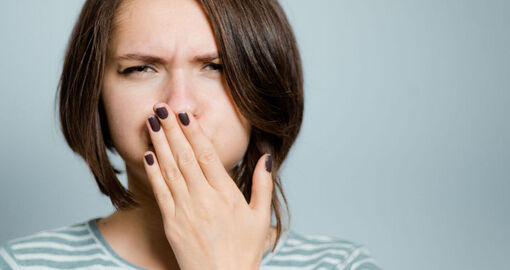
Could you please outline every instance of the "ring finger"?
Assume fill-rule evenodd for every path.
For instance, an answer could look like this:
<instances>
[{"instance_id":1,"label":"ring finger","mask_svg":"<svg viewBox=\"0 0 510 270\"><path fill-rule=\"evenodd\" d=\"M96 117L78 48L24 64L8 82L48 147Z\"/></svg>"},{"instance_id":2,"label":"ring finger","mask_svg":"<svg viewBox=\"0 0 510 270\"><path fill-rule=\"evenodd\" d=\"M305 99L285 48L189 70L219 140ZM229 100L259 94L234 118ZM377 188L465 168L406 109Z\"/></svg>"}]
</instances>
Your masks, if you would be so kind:
<instances>
[{"instance_id":1,"label":"ring finger","mask_svg":"<svg viewBox=\"0 0 510 270\"><path fill-rule=\"evenodd\" d=\"M157 156L157 160L162 174L171 192L176 204L184 203L189 195L189 192L185 181L175 161L165 135L162 129L158 118L153 115L147 120L147 124L152 142Z\"/></svg>"}]
</instances>

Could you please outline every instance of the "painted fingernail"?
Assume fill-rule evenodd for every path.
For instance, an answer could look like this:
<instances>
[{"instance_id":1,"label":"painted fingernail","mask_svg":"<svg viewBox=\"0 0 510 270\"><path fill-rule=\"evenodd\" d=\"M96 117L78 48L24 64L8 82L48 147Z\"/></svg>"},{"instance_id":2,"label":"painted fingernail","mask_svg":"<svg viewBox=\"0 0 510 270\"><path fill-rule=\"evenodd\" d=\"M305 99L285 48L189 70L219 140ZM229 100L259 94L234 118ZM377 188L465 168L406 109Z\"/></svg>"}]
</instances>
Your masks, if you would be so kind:
<instances>
[{"instance_id":1,"label":"painted fingernail","mask_svg":"<svg viewBox=\"0 0 510 270\"><path fill-rule=\"evenodd\" d=\"M184 126L187 126L189 123L190 122L188 116L186 112L182 112L184 113L179 113L178 115L181 122Z\"/></svg>"},{"instance_id":2,"label":"painted fingernail","mask_svg":"<svg viewBox=\"0 0 510 270\"><path fill-rule=\"evenodd\" d=\"M272 170L272 157L271 155L267 155L266 157L265 168L266 166L266 171L270 173Z\"/></svg>"},{"instance_id":3,"label":"painted fingernail","mask_svg":"<svg viewBox=\"0 0 510 270\"><path fill-rule=\"evenodd\" d=\"M149 119L149 121L151 128L154 132L156 132L160 130L160 123L158 119L154 116L151 116Z\"/></svg>"},{"instance_id":4,"label":"painted fingernail","mask_svg":"<svg viewBox=\"0 0 510 270\"><path fill-rule=\"evenodd\" d=\"M168 112L166 108L164 107L160 107L156 109L156 114L157 114L159 118L163 119L167 118L168 114Z\"/></svg>"},{"instance_id":5,"label":"painted fingernail","mask_svg":"<svg viewBox=\"0 0 510 270\"><path fill-rule=\"evenodd\" d=\"M154 163L154 159L152 155L153 154L148 154L144 156L146 161L148 164L149 165L153 165Z\"/></svg>"}]
</instances>

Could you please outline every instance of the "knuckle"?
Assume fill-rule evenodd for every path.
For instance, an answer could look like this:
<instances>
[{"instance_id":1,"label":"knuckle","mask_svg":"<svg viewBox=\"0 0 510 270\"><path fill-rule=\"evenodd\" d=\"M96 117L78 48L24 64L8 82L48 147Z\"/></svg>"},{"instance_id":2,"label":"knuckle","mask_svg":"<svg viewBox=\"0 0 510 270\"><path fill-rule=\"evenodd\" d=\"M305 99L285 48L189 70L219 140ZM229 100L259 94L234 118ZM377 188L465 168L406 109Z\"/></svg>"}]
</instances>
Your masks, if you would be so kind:
<instances>
[{"instance_id":1,"label":"knuckle","mask_svg":"<svg viewBox=\"0 0 510 270\"><path fill-rule=\"evenodd\" d=\"M211 204L211 203L204 200L197 205L196 215L203 221L209 224L211 224L212 221L213 223L214 216L214 212L215 214L217 209Z\"/></svg>"},{"instance_id":2,"label":"knuckle","mask_svg":"<svg viewBox=\"0 0 510 270\"><path fill-rule=\"evenodd\" d=\"M168 137L171 134L173 134L179 130L176 130L181 128L175 125L169 124L168 118L164 120L163 120L166 124L167 125L163 125L164 130Z\"/></svg>"},{"instance_id":3,"label":"knuckle","mask_svg":"<svg viewBox=\"0 0 510 270\"><path fill-rule=\"evenodd\" d=\"M170 193L171 192L160 192L158 197L160 201L160 203L162 203L166 204L173 199Z\"/></svg>"},{"instance_id":4,"label":"knuckle","mask_svg":"<svg viewBox=\"0 0 510 270\"><path fill-rule=\"evenodd\" d=\"M167 234L170 241L174 243L182 242L185 241L186 237L185 238L186 233L185 232L181 226L177 226L174 224L169 224L164 226L165 233Z\"/></svg>"},{"instance_id":5,"label":"knuckle","mask_svg":"<svg viewBox=\"0 0 510 270\"><path fill-rule=\"evenodd\" d=\"M195 125L196 126L190 126L190 128L188 130L189 134L194 135L199 135L200 133L200 131L199 126Z\"/></svg>"},{"instance_id":6,"label":"knuckle","mask_svg":"<svg viewBox=\"0 0 510 270\"><path fill-rule=\"evenodd\" d=\"M179 165L184 166L186 166L190 164L194 161L194 156L192 152L188 150L189 151L183 151L183 152L178 154L177 157L177 158Z\"/></svg>"},{"instance_id":7,"label":"knuckle","mask_svg":"<svg viewBox=\"0 0 510 270\"><path fill-rule=\"evenodd\" d=\"M236 199L236 195L229 192L227 192L223 194L220 194L220 198L225 206L228 207L226 208L232 210L236 207L237 203L235 197Z\"/></svg>"},{"instance_id":8,"label":"knuckle","mask_svg":"<svg viewBox=\"0 0 510 270\"><path fill-rule=\"evenodd\" d=\"M209 164L213 163L216 159L216 156L213 150L209 149L208 149L199 155L199 162L203 164Z\"/></svg>"},{"instance_id":9,"label":"knuckle","mask_svg":"<svg viewBox=\"0 0 510 270\"><path fill-rule=\"evenodd\" d=\"M233 200L227 200L225 206L226 204L226 206L229 211L229 212L233 213L238 206L238 205L235 204Z\"/></svg>"},{"instance_id":10,"label":"knuckle","mask_svg":"<svg viewBox=\"0 0 510 270\"><path fill-rule=\"evenodd\" d=\"M195 215L189 207L181 207L177 209L176 210L176 216L179 221L179 223L184 224L193 224L195 221L196 220Z\"/></svg>"},{"instance_id":11,"label":"knuckle","mask_svg":"<svg viewBox=\"0 0 510 270\"><path fill-rule=\"evenodd\" d=\"M207 215L207 214L213 210L210 202L206 202L205 200L200 200L200 202L198 204L198 212L199 212L201 217L203 217Z\"/></svg>"},{"instance_id":12,"label":"knuckle","mask_svg":"<svg viewBox=\"0 0 510 270\"><path fill-rule=\"evenodd\" d=\"M169 166L171 167L163 167L163 172L166 176L169 181L173 181L177 180L180 176L180 172L178 168L174 166Z\"/></svg>"}]
</instances>

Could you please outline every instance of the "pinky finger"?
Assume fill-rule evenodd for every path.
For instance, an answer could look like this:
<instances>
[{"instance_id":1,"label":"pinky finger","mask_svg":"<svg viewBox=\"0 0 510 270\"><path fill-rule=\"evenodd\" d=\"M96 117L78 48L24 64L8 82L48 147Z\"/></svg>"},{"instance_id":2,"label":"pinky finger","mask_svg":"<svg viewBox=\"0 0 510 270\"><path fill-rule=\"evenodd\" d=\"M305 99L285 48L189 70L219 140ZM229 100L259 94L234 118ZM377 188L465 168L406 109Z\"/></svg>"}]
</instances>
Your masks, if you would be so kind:
<instances>
[{"instance_id":1,"label":"pinky finger","mask_svg":"<svg viewBox=\"0 0 510 270\"><path fill-rule=\"evenodd\" d=\"M163 221L171 220L174 215L175 211L175 205L172 194L163 177L159 166L158 162L154 153L149 151L144 154L144 166L156 200L159 206L162 215Z\"/></svg>"}]
</instances>

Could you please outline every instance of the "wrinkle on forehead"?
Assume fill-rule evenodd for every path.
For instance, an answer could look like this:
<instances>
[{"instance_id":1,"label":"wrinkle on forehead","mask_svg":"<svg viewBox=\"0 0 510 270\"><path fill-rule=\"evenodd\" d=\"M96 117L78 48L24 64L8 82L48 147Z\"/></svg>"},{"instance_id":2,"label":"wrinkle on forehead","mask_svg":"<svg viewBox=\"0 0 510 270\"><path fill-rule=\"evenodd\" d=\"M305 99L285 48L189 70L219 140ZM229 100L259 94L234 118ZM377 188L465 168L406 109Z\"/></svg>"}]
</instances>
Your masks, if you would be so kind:
<instances>
[{"instance_id":1,"label":"wrinkle on forehead","mask_svg":"<svg viewBox=\"0 0 510 270\"><path fill-rule=\"evenodd\" d=\"M143 0L122 0L115 12L109 44L109 52L113 54L117 50L123 49L123 53L142 53L149 54L153 52L163 55L177 54L180 50L190 52L196 55L217 51L217 44L212 27L206 14L202 6L198 1L192 0L151 0L149 4ZM168 4L170 3L179 8L172 8ZM119 41L119 35L123 37ZM143 5L143 7L138 7L138 5ZM140 24L136 23L140 20Z\"/></svg>"}]
</instances>

